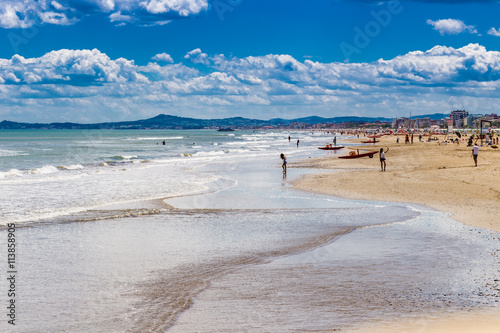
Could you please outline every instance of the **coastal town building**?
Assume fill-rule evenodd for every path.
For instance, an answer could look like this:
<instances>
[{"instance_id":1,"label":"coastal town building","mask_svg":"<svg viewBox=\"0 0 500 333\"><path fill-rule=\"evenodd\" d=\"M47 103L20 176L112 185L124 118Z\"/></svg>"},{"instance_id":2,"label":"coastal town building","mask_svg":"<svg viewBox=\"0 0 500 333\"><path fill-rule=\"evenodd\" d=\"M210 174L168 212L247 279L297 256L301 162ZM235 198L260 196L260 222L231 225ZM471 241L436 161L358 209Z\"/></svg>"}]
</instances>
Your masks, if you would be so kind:
<instances>
[{"instance_id":1,"label":"coastal town building","mask_svg":"<svg viewBox=\"0 0 500 333\"><path fill-rule=\"evenodd\" d=\"M415 121L415 127L418 128L429 128L431 125L431 121L430 117L425 117L423 118L416 118Z\"/></svg>"},{"instance_id":2,"label":"coastal town building","mask_svg":"<svg viewBox=\"0 0 500 333\"><path fill-rule=\"evenodd\" d=\"M456 111L452 111L449 116L450 120L452 120L453 126L455 128L460 128L464 127L465 119L469 116L469 112L465 111L466 110L454 110Z\"/></svg>"},{"instance_id":3,"label":"coastal town building","mask_svg":"<svg viewBox=\"0 0 500 333\"><path fill-rule=\"evenodd\" d=\"M442 128L443 129L448 127L448 120L452 123L453 128L480 128L480 120L484 120L491 121L492 126L496 127L500 126L500 116L494 113L486 115L480 114L472 114L465 110L455 110L450 112L448 117L445 116L441 119L432 119L436 117L418 117L412 118L402 117L393 119L391 126L394 129L422 129L434 127Z\"/></svg>"}]
</instances>

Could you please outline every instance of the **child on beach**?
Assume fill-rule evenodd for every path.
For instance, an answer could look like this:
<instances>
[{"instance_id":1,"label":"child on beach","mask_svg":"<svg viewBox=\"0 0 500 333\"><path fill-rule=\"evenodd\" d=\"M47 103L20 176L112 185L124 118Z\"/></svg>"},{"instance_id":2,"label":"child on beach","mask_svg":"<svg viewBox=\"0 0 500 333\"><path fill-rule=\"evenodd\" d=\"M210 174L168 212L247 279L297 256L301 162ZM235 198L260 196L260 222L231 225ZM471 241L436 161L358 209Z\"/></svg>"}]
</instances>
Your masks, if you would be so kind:
<instances>
[{"instance_id":1,"label":"child on beach","mask_svg":"<svg viewBox=\"0 0 500 333\"><path fill-rule=\"evenodd\" d=\"M384 153L384 149L382 148L380 148L380 152L379 154L381 166L381 171L384 172L386 171L386 163L385 152L386 154L389 150L388 146L387 149Z\"/></svg>"},{"instance_id":2,"label":"child on beach","mask_svg":"<svg viewBox=\"0 0 500 333\"><path fill-rule=\"evenodd\" d=\"M287 161L285 156L282 152L280 155L280 156L283 161L282 166L284 176L285 174L286 176L287 166Z\"/></svg>"}]
</instances>

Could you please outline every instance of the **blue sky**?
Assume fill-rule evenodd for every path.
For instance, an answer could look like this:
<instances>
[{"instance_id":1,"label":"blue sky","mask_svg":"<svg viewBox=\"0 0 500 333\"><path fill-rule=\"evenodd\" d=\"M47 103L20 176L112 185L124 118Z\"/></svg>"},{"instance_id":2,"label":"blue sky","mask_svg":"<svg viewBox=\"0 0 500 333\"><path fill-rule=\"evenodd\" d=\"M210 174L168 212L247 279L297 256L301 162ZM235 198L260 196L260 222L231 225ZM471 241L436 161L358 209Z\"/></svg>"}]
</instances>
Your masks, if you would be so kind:
<instances>
[{"instance_id":1,"label":"blue sky","mask_svg":"<svg viewBox=\"0 0 500 333\"><path fill-rule=\"evenodd\" d=\"M35 122L69 121L86 122L116 121L146 118L162 113L188 117L213 118L240 116L265 119L277 117L291 118L314 115L329 117L349 115L395 117L431 113L445 113L458 108L477 113L498 112L500 104L500 5L499 1L421 1L273 0L29 0L23 1L3 0L0 4L0 119Z\"/></svg>"}]
</instances>

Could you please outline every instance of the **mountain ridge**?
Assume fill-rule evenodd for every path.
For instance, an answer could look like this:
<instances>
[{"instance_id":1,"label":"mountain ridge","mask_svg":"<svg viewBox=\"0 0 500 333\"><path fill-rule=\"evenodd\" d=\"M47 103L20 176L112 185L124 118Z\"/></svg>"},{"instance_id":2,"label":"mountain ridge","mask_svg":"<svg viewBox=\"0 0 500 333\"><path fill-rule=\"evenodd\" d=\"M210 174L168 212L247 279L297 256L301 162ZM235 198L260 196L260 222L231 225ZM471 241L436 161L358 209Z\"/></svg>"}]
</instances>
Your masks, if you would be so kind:
<instances>
[{"instance_id":1,"label":"mountain ridge","mask_svg":"<svg viewBox=\"0 0 500 333\"><path fill-rule=\"evenodd\" d=\"M133 121L109 122L86 124L67 122L39 123L28 123L16 122L5 120L0 123L0 129L200 129L214 127L234 127L232 128L245 127L282 126L288 126L295 122L313 125L323 123L333 123L356 122L363 123L380 121L381 122L390 122L395 118L344 116L340 117L326 118L317 116L313 116L291 119L275 118L268 120L264 120L239 117L208 119L201 119L175 116L163 114L160 114L155 117ZM434 114L429 116L435 117L441 114ZM443 118L447 115L442 113Z\"/></svg>"}]
</instances>

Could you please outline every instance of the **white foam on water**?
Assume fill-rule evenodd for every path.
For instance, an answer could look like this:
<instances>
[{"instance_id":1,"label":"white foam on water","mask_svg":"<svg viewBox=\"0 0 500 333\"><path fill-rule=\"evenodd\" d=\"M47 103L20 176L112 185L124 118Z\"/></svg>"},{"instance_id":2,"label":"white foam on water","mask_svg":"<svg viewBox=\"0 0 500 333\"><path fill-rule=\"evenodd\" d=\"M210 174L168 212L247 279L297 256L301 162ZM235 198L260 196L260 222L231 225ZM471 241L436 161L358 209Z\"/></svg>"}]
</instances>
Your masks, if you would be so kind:
<instances>
[{"instance_id":1,"label":"white foam on water","mask_svg":"<svg viewBox=\"0 0 500 333\"><path fill-rule=\"evenodd\" d=\"M12 150L8 150L0 149L0 157L6 157L21 156L28 155L28 153L22 151Z\"/></svg>"},{"instance_id":2,"label":"white foam on water","mask_svg":"<svg viewBox=\"0 0 500 333\"><path fill-rule=\"evenodd\" d=\"M184 167L177 163L166 164L158 163L130 163L123 166L93 167L82 169L76 165L61 171L54 167L42 168L29 176L2 182L3 189L0 194L0 200L2 207L0 214L2 223L14 222L18 223L42 220L92 209L103 205L132 200L150 200L193 193L205 190L207 183L217 178L213 175L196 174L191 170L192 166L188 165ZM22 199L15 199L11 193L22 193Z\"/></svg>"},{"instance_id":3,"label":"white foam on water","mask_svg":"<svg viewBox=\"0 0 500 333\"><path fill-rule=\"evenodd\" d=\"M80 164L73 164L75 165L62 166L58 166L59 169L68 170L79 170L84 169L84 166Z\"/></svg>"},{"instance_id":4,"label":"white foam on water","mask_svg":"<svg viewBox=\"0 0 500 333\"><path fill-rule=\"evenodd\" d=\"M57 167L50 165L46 165L46 166L39 168L33 169L28 171L28 173L35 174L47 174L54 173L59 171Z\"/></svg>"},{"instance_id":5,"label":"white foam on water","mask_svg":"<svg viewBox=\"0 0 500 333\"><path fill-rule=\"evenodd\" d=\"M21 177L23 174L23 172L17 169L12 169L7 171L1 172L0 173L0 179L8 178L13 177Z\"/></svg>"}]
</instances>

